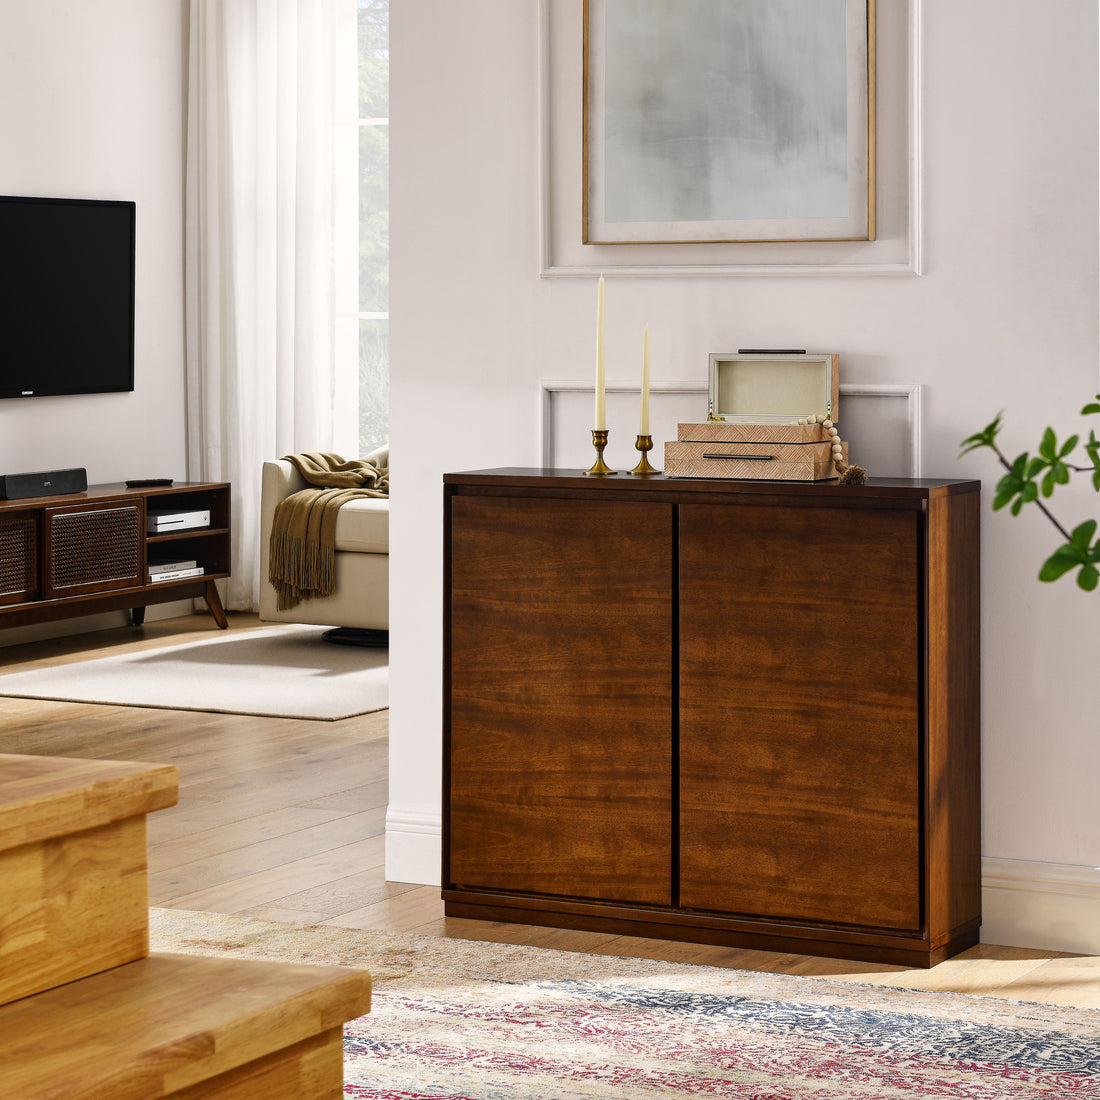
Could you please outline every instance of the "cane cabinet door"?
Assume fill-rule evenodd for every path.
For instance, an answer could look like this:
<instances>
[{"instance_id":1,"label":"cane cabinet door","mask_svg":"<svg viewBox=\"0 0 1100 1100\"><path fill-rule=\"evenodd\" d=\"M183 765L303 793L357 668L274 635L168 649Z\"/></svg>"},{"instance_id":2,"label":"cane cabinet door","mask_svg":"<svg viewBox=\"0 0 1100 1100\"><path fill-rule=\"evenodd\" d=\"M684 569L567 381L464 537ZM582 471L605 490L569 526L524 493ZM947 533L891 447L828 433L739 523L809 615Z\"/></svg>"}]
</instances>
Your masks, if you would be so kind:
<instances>
[{"instance_id":1,"label":"cane cabinet door","mask_svg":"<svg viewBox=\"0 0 1100 1100\"><path fill-rule=\"evenodd\" d=\"M913 931L921 927L920 556L918 511L891 509L685 504L680 511L680 752L681 906L783 920Z\"/></svg>"},{"instance_id":2,"label":"cane cabinet door","mask_svg":"<svg viewBox=\"0 0 1100 1100\"><path fill-rule=\"evenodd\" d=\"M43 553L42 593L47 599L141 586L144 581L145 552L144 510L141 498L109 502L69 505L45 508L42 513Z\"/></svg>"},{"instance_id":3,"label":"cane cabinet door","mask_svg":"<svg viewBox=\"0 0 1100 1100\"><path fill-rule=\"evenodd\" d=\"M459 495L451 500L449 696L445 881L457 887L667 905L672 901L673 512L671 504Z\"/></svg>"}]
</instances>

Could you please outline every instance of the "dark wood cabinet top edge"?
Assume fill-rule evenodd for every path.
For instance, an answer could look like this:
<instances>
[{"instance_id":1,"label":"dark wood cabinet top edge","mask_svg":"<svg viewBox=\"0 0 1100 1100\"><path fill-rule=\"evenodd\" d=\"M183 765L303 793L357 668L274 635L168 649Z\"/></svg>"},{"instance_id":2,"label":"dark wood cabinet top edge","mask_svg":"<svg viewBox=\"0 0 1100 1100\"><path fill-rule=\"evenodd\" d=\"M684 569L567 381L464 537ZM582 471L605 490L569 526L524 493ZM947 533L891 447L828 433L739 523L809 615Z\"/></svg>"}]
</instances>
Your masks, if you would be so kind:
<instances>
[{"instance_id":1,"label":"dark wood cabinet top edge","mask_svg":"<svg viewBox=\"0 0 1100 1100\"><path fill-rule=\"evenodd\" d=\"M870 478L865 485L840 485L833 481L795 481L683 478L668 477L662 474L646 477L635 477L627 473L604 477L589 477L575 469L519 468L499 468L464 472L448 472L442 477L445 486L504 487L520 489L582 489L587 492L639 492L650 491L739 495L761 494L776 496L855 500L862 498L921 500L963 494L981 492L981 481L962 479L936 479Z\"/></svg>"},{"instance_id":2,"label":"dark wood cabinet top edge","mask_svg":"<svg viewBox=\"0 0 1100 1100\"><path fill-rule=\"evenodd\" d=\"M91 485L83 492L24 498L0 499L0 508L21 509L37 509L87 503L96 503L104 500L159 496L169 496L176 494L230 489L230 483L177 482L170 486L127 487L124 483Z\"/></svg>"}]
</instances>

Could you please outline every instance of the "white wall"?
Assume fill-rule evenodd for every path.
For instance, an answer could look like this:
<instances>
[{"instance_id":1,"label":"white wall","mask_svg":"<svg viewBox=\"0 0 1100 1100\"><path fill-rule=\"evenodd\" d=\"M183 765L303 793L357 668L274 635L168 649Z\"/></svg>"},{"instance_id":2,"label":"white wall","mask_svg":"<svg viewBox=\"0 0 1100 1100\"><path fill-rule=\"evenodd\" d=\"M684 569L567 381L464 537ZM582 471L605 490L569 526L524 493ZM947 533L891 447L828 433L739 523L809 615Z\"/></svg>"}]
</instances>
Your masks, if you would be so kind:
<instances>
[{"instance_id":1,"label":"white wall","mask_svg":"<svg viewBox=\"0 0 1100 1100\"><path fill-rule=\"evenodd\" d=\"M95 0L0 0L0 194L135 200L137 210L135 391L127 394L88 395L0 401L0 473L84 466L93 485L144 476L184 477L183 204L187 0ZM122 620L119 616L95 616L54 625L48 632L71 631ZM36 632L0 631L0 645ZM150 619L181 605L150 608Z\"/></svg>"},{"instance_id":2,"label":"white wall","mask_svg":"<svg viewBox=\"0 0 1100 1100\"><path fill-rule=\"evenodd\" d=\"M1006 409L1005 447L1012 453L1034 446L1047 422L1065 433L1098 385L1097 10L1092 0L1062 0L1055 20L1043 0L971 0L970 4L925 4L922 70L924 270L922 277L608 278L608 378L634 380L637 336L644 322L678 356L653 363L655 380L704 381L708 353L747 345L837 349L847 381L924 385L924 475L983 478L987 503L983 519L983 777L987 939L1099 950L1100 920L1084 928L1081 905L1100 906L1100 741L1099 604L1064 581L1048 587L1034 577L1057 537L1035 511L1015 520L987 509L999 472L987 453L957 462L958 441ZM538 11L534 0L403 0L392 12L392 344L391 421L396 492L392 505L392 723L388 874L402 880L438 882L441 682L441 475L447 470L537 464L538 380L587 377L593 357L595 279L538 278ZM1072 524L1096 512L1096 497L1083 491L1056 499L1056 509ZM1027 905L1049 882L1069 884L1053 909ZM1005 888L1005 868L1018 871L1017 889Z\"/></svg>"}]
</instances>

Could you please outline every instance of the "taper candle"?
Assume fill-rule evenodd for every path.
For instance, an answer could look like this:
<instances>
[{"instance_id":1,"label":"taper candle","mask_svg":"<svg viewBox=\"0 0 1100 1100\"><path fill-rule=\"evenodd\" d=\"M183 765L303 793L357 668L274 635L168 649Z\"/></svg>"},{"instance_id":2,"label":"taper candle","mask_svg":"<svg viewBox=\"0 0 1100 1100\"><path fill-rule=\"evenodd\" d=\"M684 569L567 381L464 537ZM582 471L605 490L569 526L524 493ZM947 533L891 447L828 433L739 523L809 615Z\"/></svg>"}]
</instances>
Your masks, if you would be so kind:
<instances>
[{"instance_id":1,"label":"taper candle","mask_svg":"<svg viewBox=\"0 0 1100 1100\"><path fill-rule=\"evenodd\" d=\"M594 425L595 430L606 430L605 393L605 351L604 328L604 278L601 274L598 285L596 367Z\"/></svg>"},{"instance_id":2,"label":"taper candle","mask_svg":"<svg viewBox=\"0 0 1100 1100\"><path fill-rule=\"evenodd\" d=\"M641 393L641 413L639 434L645 436L650 434L649 422L650 378L649 345L649 330L647 324L643 333L643 355Z\"/></svg>"}]
</instances>

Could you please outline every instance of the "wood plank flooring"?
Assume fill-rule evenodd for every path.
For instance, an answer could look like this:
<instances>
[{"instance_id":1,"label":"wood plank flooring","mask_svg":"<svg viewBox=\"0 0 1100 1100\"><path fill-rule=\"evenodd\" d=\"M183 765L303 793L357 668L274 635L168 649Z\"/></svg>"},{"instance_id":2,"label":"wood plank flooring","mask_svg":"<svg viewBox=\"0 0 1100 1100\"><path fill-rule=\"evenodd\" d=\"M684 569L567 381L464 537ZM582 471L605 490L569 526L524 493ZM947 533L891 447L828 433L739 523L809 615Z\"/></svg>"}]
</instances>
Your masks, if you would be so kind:
<instances>
[{"instance_id":1,"label":"wood plank flooring","mask_svg":"<svg viewBox=\"0 0 1100 1100\"><path fill-rule=\"evenodd\" d=\"M931 970L924 970L444 917L437 888L385 881L384 832L387 792L387 712L326 722L0 698L0 751L174 764L180 771L180 804L149 817L150 905L442 937L453 937L824 977L848 981L953 991L1100 1008L1100 958L983 944ZM199 614L145 625L0 648L0 673L186 641L213 630L209 615ZM254 615L230 614L230 631L244 632L260 625Z\"/></svg>"}]
</instances>

